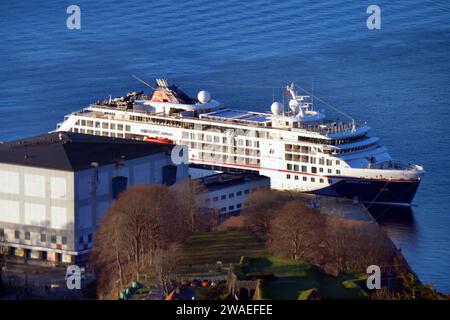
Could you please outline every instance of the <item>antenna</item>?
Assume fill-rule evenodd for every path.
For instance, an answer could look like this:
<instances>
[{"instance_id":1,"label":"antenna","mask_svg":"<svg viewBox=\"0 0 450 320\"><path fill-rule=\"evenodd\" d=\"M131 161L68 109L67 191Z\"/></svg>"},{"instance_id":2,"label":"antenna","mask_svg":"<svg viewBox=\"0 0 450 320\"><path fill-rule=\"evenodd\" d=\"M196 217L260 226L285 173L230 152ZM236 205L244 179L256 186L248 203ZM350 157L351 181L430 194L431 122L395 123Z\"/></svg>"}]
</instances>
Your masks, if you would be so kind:
<instances>
[{"instance_id":1,"label":"antenna","mask_svg":"<svg viewBox=\"0 0 450 320\"><path fill-rule=\"evenodd\" d=\"M140 82L154 90L156 90L155 88L150 85L146 82L135 75L134 74L130 74L131 76Z\"/></svg>"}]
</instances>

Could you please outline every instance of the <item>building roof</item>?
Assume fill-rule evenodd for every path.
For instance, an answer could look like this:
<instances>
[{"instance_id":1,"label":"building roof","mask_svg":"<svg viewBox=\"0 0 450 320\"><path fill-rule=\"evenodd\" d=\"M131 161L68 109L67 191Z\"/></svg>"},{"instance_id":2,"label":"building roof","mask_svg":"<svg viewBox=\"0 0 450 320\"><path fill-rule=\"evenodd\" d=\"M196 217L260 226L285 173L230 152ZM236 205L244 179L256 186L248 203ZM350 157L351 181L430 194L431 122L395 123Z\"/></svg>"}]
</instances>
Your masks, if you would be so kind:
<instances>
[{"instance_id":1,"label":"building roof","mask_svg":"<svg viewBox=\"0 0 450 320\"><path fill-rule=\"evenodd\" d=\"M54 132L48 134L7 142L0 144L0 163L12 164L26 166L68 171L78 171L90 168L96 163L100 166L115 163L122 161L146 156L157 153L170 151L173 145L146 142L138 140L134 140L67 132Z\"/></svg>"},{"instance_id":2,"label":"building roof","mask_svg":"<svg viewBox=\"0 0 450 320\"><path fill-rule=\"evenodd\" d=\"M208 176L198 179L206 190L204 191L215 191L223 189L229 188L248 183L258 181L265 182L268 186L270 183L270 178L263 176L250 174L234 173L219 173L212 175Z\"/></svg>"}]
</instances>

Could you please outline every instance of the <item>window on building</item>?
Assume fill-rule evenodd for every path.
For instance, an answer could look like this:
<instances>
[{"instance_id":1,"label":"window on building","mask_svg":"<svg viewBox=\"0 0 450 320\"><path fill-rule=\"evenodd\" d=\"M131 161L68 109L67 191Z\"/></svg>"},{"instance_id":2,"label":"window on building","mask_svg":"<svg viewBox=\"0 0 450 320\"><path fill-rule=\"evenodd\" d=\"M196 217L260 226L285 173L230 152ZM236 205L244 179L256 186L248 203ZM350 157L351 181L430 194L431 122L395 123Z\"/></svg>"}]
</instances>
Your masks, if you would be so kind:
<instances>
[{"instance_id":1,"label":"window on building","mask_svg":"<svg viewBox=\"0 0 450 320\"><path fill-rule=\"evenodd\" d=\"M311 177L311 182L315 182L315 178L313 177Z\"/></svg>"},{"instance_id":2,"label":"window on building","mask_svg":"<svg viewBox=\"0 0 450 320\"><path fill-rule=\"evenodd\" d=\"M316 164L316 158L314 157L310 157L310 163L312 164Z\"/></svg>"},{"instance_id":3,"label":"window on building","mask_svg":"<svg viewBox=\"0 0 450 320\"><path fill-rule=\"evenodd\" d=\"M336 160L336 165L340 165L340 160Z\"/></svg>"},{"instance_id":4,"label":"window on building","mask_svg":"<svg viewBox=\"0 0 450 320\"><path fill-rule=\"evenodd\" d=\"M319 181L320 183L324 183L324 179L320 178Z\"/></svg>"},{"instance_id":5,"label":"window on building","mask_svg":"<svg viewBox=\"0 0 450 320\"><path fill-rule=\"evenodd\" d=\"M26 231L25 234L25 240L31 240L31 235L29 231Z\"/></svg>"},{"instance_id":6,"label":"window on building","mask_svg":"<svg viewBox=\"0 0 450 320\"><path fill-rule=\"evenodd\" d=\"M235 206L239 209L242 207L242 204L240 203Z\"/></svg>"},{"instance_id":7,"label":"window on building","mask_svg":"<svg viewBox=\"0 0 450 320\"><path fill-rule=\"evenodd\" d=\"M289 174L288 173L286 177L288 178L286 179L291 179L291 175Z\"/></svg>"},{"instance_id":8,"label":"window on building","mask_svg":"<svg viewBox=\"0 0 450 320\"><path fill-rule=\"evenodd\" d=\"M232 211L230 210L234 210L234 205L230 205L232 206L229 206L229 210Z\"/></svg>"},{"instance_id":9,"label":"window on building","mask_svg":"<svg viewBox=\"0 0 450 320\"><path fill-rule=\"evenodd\" d=\"M299 165L294 165L293 167L295 172L296 170L298 173L299 169Z\"/></svg>"},{"instance_id":10,"label":"window on building","mask_svg":"<svg viewBox=\"0 0 450 320\"><path fill-rule=\"evenodd\" d=\"M127 132L131 131L131 129L130 125L126 125L125 127L125 131L129 131Z\"/></svg>"},{"instance_id":11,"label":"window on building","mask_svg":"<svg viewBox=\"0 0 450 320\"><path fill-rule=\"evenodd\" d=\"M226 211L226 207L224 207L220 209L221 212L225 212Z\"/></svg>"},{"instance_id":12,"label":"window on building","mask_svg":"<svg viewBox=\"0 0 450 320\"><path fill-rule=\"evenodd\" d=\"M66 236L62 236L61 241L62 244L65 245L67 244L67 237Z\"/></svg>"},{"instance_id":13,"label":"window on building","mask_svg":"<svg viewBox=\"0 0 450 320\"><path fill-rule=\"evenodd\" d=\"M299 176L297 175L295 175L295 180L299 180Z\"/></svg>"},{"instance_id":14,"label":"window on building","mask_svg":"<svg viewBox=\"0 0 450 320\"><path fill-rule=\"evenodd\" d=\"M226 195L222 195L221 197L221 201L222 200L226 199Z\"/></svg>"},{"instance_id":15,"label":"window on building","mask_svg":"<svg viewBox=\"0 0 450 320\"><path fill-rule=\"evenodd\" d=\"M327 170L330 175L332 173L332 169L329 169Z\"/></svg>"},{"instance_id":16,"label":"window on building","mask_svg":"<svg viewBox=\"0 0 450 320\"><path fill-rule=\"evenodd\" d=\"M339 174L337 175L341 174L341 172L338 168L338 170L336 170L336 174Z\"/></svg>"},{"instance_id":17,"label":"window on building","mask_svg":"<svg viewBox=\"0 0 450 320\"><path fill-rule=\"evenodd\" d=\"M311 172L313 173L317 173L317 167L311 167Z\"/></svg>"},{"instance_id":18,"label":"window on building","mask_svg":"<svg viewBox=\"0 0 450 320\"><path fill-rule=\"evenodd\" d=\"M170 186L176 183L177 170L177 166L175 165L167 165L162 167L162 173L163 179L162 177L163 183L169 186Z\"/></svg>"},{"instance_id":19,"label":"window on building","mask_svg":"<svg viewBox=\"0 0 450 320\"><path fill-rule=\"evenodd\" d=\"M95 126L96 128L100 128L100 122L95 122Z\"/></svg>"},{"instance_id":20,"label":"window on building","mask_svg":"<svg viewBox=\"0 0 450 320\"><path fill-rule=\"evenodd\" d=\"M220 199L218 197L214 197L213 200L213 202L216 202Z\"/></svg>"},{"instance_id":21,"label":"window on building","mask_svg":"<svg viewBox=\"0 0 450 320\"><path fill-rule=\"evenodd\" d=\"M319 170L319 172L323 173L323 171L324 171L322 167L320 167Z\"/></svg>"},{"instance_id":22,"label":"window on building","mask_svg":"<svg viewBox=\"0 0 450 320\"><path fill-rule=\"evenodd\" d=\"M14 235L15 239L20 239L20 231L19 230L15 230Z\"/></svg>"},{"instance_id":23,"label":"window on building","mask_svg":"<svg viewBox=\"0 0 450 320\"><path fill-rule=\"evenodd\" d=\"M235 194L238 196L242 196L242 191L239 191Z\"/></svg>"},{"instance_id":24,"label":"window on building","mask_svg":"<svg viewBox=\"0 0 450 320\"><path fill-rule=\"evenodd\" d=\"M91 243L92 243L92 237L93 237L92 233L88 235L88 242Z\"/></svg>"},{"instance_id":25,"label":"window on building","mask_svg":"<svg viewBox=\"0 0 450 320\"><path fill-rule=\"evenodd\" d=\"M46 234L41 234L40 237L40 241L45 243L47 241Z\"/></svg>"},{"instance_id":26,"label":"window on building","mask_svg":"<svg viewBox=\"0 0 450 320\"><path fill-rule=\"evenodd\" d=\"M83 244L84 242L84 237L82 236L80 236L78 242L80 243L78 244Z\"/></svg>"},{"instance_id":27,"label":"window on building","mask_svg":"<svg viewBox=\"0 0 450 320\"><path fill-rule=\"evenodd\" d=\"M5 236L4 229L2 228L0 228L0 237L4 238L3 237Z\"/></svg>"},{"instance_id":28,"label":"window on building","mask_svg":"<svg viewBox=\"0 0 450 320\"><path fill-rule=\"evenodd\" d=\"M287 170L292 170L292 164L287 164Z\"/></svg>"},{"instance_id":29,"label":"window on building","mask_svg":"<svg viewBox=\"0 0 450 320\"><path fill-rule=\"evenodd\" d=\"M329 166L333 165L332 164L332 160L328 159L326 161L326 165Z\"/></svg>"},{"instance_id":30,"label":"window on building","mask_svg":"<svg viewBox=\"0 0 450 320\"><path fill-rule=\"evenodd\" d=\"M210 203L211 201L210 197L209 199L208 197L205 201L205 203Z\"/></svg>"},{"instance_id":31,"label":"window on building","mask_svg":"<svg viewBox=\"0 0 450 320\"><path fill-rule=\"evenodd\" d=\"M247 190L244 190L244 194L249 194L250 190L249 192L249 189L245 189Z\"/></svg>"},{"instance_id":32,"label":"window on building","mask_svg":"<svg viewBox=\"0 0 450 320\"><path fill-rule=\"evenodd\" d=\"M305 176L303 176L303 181L307 181L307 177Z\"/></svg>"},{"instance_id":33,"label":"window on building","mask_svg":"<svg viewBox=\"0 0 450 320\"><path fill-rule=\"evenodd\" d=\"M302 166L301 169L302 172L307 172L307 166Z\"/></svg>"},{"instance_id":34,"label":"window on building","mask_svg":"<svg viewBox=\"0 0 450 320\"><path fill-rule=\"evenodd\" d=\"M231 193L227 196L230 198L234 198L234 193Z\"/></svg>"},{"instance_id":35,"label":"window on building","mask_svg":"<svg viewBox=\"0 0 450 320\"><path fill-rule=\"evenodd\" d=\"M319 158L319 163L320 165L324 165L325 163L325 159L323 158Z\"/></svg>"},{"instance_id":36,"label":"window on building","mask_svg":"<svg viewBox=\"0 0 450 320\"><path fill-rule=\"evenodd\" d=\"M51 235L51 243L54 244L57 242L57 238L56 235Z\"/></svg>"}]
</instances>

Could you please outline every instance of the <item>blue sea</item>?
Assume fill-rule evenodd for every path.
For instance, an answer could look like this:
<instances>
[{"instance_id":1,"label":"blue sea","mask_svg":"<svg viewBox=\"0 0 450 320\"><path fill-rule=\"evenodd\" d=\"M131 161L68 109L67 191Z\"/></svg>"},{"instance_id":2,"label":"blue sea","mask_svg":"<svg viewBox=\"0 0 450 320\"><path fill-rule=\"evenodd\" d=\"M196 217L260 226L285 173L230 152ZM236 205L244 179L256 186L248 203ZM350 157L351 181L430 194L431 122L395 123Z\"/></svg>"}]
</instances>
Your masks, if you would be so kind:
<instances>
[{"instance_id":1,"label":"blue sea","mask_svg":"<svg viewBox=\"0 0 450 320\"><path fill-rule=\"evenodd\" d=\"M81 108L94 101L145 87L131 77L131 72L150 82L156 76L165 76L194 96L199 89L208 89L213 97L231 107L255 110L269 110L273 97L281 97L281 86L293 81L310 91L313 84L315 95L372 127L372 135L380 136L394 158L423 165L427 172L416 196L412 213L402 213L395 208L383 213L380 222L402 251L421 280L444 292L450 293L450 124L450 3L444 0L368 1L271 1L267 0L245 1L236 0L224 1L195 0L191 1L147 0L131 1L29 1L3 0L0 5L0 140L4 141L43 133L54 129L67 113ZM366 27L367 7L373 3L381 7L381 30L370 30ZM74 4L81 8L81 30L71 30L66 27L67 7ZM324 105L316 104L331 116L337 115Z\"/></svg>"}]
</instances>

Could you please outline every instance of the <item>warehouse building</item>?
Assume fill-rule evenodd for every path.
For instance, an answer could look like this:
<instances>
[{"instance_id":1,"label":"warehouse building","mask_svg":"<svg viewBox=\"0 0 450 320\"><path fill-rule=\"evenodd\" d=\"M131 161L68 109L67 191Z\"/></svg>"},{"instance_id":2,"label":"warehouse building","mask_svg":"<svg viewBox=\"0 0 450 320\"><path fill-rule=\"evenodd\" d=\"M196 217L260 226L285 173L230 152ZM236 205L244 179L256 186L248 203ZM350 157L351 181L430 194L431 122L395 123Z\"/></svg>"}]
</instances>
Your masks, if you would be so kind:
<instances>
[{"instance_id":1,"label":"warehouse building","mask_svg":"<svg viewBox=\"0 0 450 320\"><path fill-rule=\"evenodd\" d=\"M170 185L188 177L188 164L174 165L171 160L171 155L174 145L149 143L141 141L89 135L77 133L56 132L36 137L0 144L0 238L11 248L11 254L32 259L42 259L56 262L75 263L83 260L92 248L93 234L100 220L119 193L131 185L164 183Z\"/></svg>"}]
</instances>

